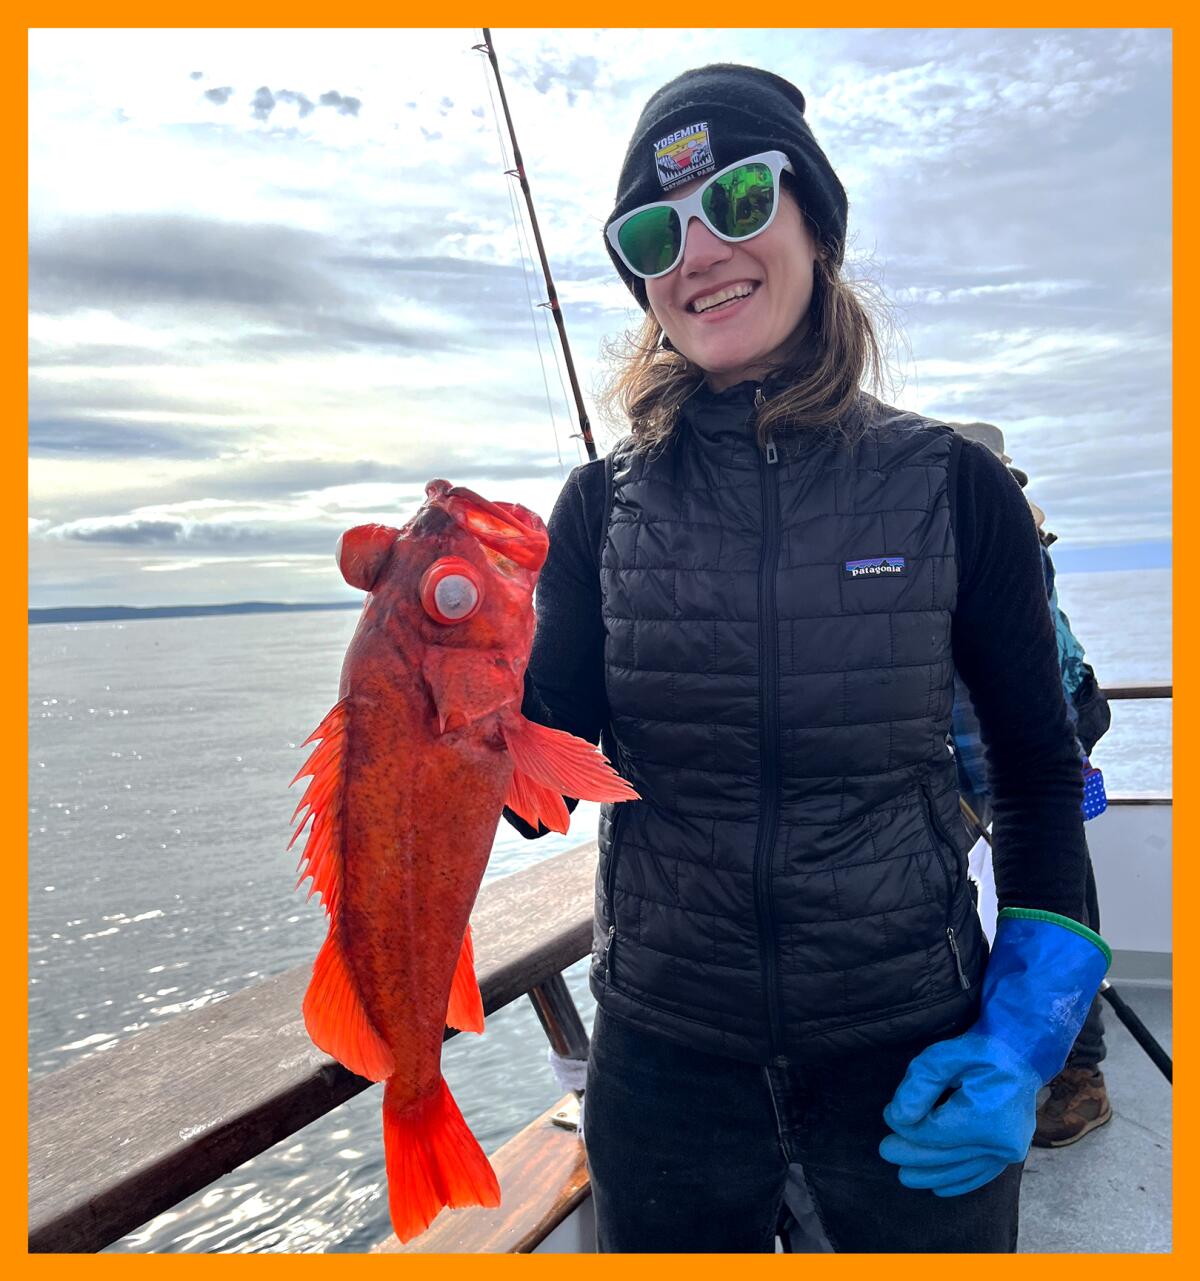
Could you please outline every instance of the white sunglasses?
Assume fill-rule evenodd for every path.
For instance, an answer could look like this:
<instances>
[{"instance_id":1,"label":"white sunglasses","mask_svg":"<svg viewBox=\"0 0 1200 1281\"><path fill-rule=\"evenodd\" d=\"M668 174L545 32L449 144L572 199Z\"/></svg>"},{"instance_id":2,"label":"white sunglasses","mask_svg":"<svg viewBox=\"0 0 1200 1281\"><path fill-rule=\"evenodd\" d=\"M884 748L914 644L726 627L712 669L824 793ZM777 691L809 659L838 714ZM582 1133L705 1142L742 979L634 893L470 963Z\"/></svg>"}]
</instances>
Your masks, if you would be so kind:
<instances>
[{"instance_id":1,"label":"white sunglasses","mask_svg":"<svg viewBox=\"0 0 1200 1281\"><path fill-rule=\"evenodd\" d=\"M770 228L779 207L780 173L795 171L785 154L776 150L749 156L717 172L688 196L676 201L665 200L643 205L615 219L606 229L607 240L632 274L647 280L667 274L677 266L683 256L688 225L695 216L716 236L728 242L746 241Z\"/></svg>"}]
</instances>

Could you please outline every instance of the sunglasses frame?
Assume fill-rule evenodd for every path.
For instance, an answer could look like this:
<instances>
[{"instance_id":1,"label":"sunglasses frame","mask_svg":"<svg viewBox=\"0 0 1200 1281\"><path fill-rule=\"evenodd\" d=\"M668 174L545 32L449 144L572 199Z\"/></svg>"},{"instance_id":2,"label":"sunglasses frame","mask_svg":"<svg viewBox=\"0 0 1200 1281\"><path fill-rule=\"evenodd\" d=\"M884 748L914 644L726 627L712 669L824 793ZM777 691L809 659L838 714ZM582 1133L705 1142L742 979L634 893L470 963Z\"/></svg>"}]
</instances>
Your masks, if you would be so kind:
<instances>
[{"instance_id":1,"label":"sunglasses frame","mask_svg":"<svg viewBox=\"0 0 1200 1281\"><path fill-rule=\"evenodd\" d=\"M775 219L780 203L781 173L786 171L794 175L795 170L785 153L775 149L742 158L723 168L700 183L693 192L679 200L659 200L640 206L614 220L607 227L605 233L610 245L629 271L642 280L651 280L667 275L677 267L685 254L688 230L692 218L698 218L708 230L727 243L743 243L767 231ZM775 189L772 211L763 226L744 236L726 236L712 224L704 210L702 200L711 184L733 171L748 164L764 164L770 169ZM676 211L682 226L679 251L672 263L663 271L647 274L637 269L629 260L619 242L619 232L626 223L645 211L664 207Z\"/></svg>"}]
</instances>

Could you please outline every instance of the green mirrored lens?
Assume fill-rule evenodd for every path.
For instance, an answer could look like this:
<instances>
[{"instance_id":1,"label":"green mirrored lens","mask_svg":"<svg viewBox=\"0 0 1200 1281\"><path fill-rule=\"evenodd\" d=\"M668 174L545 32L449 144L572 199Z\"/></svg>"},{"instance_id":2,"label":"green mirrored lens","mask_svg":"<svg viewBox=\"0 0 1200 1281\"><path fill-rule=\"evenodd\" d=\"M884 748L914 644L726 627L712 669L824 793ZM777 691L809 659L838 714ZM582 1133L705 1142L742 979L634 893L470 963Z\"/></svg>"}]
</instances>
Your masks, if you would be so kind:
<instances>
[{"instance_id":1,"label":"green mirrored lens","mask_svg":"<svg viewBox=\"0 0 1200 1281\"><path fill-rule=\"evenodd\" d=\"M618 239L622 252L634 270L648 276L660 274L671 266L679 252L681 241L679 217L674 210L660 206L644 210L628 220L619 228Z\"/></svg>"},{"instance_id":2,"label":"green mirrored lens","mask_svg":"<svg viewBox=\"0 0 1200 1281\"><path fill-rule=\"evenodd\" d=\"M761 229L771 216L775 200L775 185L770 167L761 163L753 163L740 166L713 180L703 194L702 201L706 216L721 235L734 239L746 237Z\"/></svg>"}]
</instances>

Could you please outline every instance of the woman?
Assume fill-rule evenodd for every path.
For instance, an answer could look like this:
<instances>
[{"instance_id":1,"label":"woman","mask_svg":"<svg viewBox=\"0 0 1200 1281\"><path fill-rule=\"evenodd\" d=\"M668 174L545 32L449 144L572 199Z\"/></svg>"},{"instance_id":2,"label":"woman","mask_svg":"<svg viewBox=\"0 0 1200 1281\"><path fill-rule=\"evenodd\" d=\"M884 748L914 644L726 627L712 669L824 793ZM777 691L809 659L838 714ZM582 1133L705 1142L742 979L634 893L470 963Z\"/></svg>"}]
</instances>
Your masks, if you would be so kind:
<instances>
[{"instance_id":1,"label":"woman","mask_svg":"<svg viewBox=\"0 0 1200 1281\"><path fill-rule=\"evenodd\" d=\"M1079 770L1060 685L1036 539L1021 492L1000 462L943 426L887 406L860 390L864 370L879 358L870 320L840 276L847 212L846 194L806 123L801 92L767 71L723 64L686 72L649 99L627 153L605 239L617 270L647 313L641 338L618 383L633 431L606 459L573 471L550 520L551 552L541 579L525 712L603 745L643 799L602 812L592 984L598 1004L587 1086L587 1148L602 1251L771 1252L784 1199L839 1251L1011 1251L1016 1245L1018 1187L1039 1085L1057 1072L1107 964L1104 942L1081 926L1083 859ZM953 762L946 745L956 666L969 686L982 723L994 788L997 891L1004 913L990 965L969 889Z\"/></svg>"}]
</instances>

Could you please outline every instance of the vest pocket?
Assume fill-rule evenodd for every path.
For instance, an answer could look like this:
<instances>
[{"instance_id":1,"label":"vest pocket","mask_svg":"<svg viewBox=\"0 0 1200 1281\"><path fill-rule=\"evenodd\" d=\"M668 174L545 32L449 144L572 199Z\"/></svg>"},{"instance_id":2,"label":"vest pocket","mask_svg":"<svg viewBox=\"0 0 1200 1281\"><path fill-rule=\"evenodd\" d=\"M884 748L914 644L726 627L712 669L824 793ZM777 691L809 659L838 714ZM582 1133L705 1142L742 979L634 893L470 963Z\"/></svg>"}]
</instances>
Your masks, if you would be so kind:
<instances>
[{"instance_id":1,"label":"vest pocket","mask_svg":"<svg viewBox=\"0 0 1200 1281\"><path fill-rule=\"evenodd\" d=\"M920 786L922 797L922 813L930 843L946 881L947 895L945 934L948 949L953 961L960 986L964 990L969 990L970 984L963 969L961 956L953 924L956 884L959 878L955 872L958 862L957 849L943 832L928 783L923 782Z\"/></svg>"}]
</instances>

